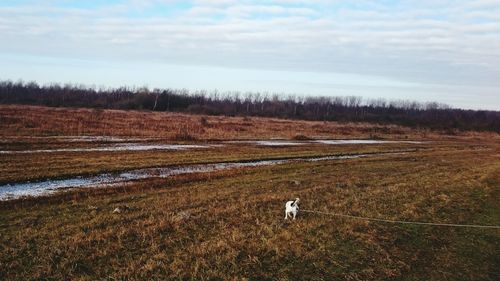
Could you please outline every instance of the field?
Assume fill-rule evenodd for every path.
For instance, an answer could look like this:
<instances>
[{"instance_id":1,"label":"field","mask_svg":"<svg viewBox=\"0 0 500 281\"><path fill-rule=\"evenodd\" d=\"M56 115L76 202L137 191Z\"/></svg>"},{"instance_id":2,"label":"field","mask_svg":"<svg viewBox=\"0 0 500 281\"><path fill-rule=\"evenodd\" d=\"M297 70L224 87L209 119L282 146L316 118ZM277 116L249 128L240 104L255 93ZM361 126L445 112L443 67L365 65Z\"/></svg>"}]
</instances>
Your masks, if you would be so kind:
<instances>
[{"instance_id":1,"label":"field","mask_svg":"<svg viewBox=\"0 0 500 281\"><path fill-rule=\"evenodd\" d=\"M108 187L71 189L48 196L0 201L0 280L102 280L403 280L499 280L500 274L500 230L383 223L300 211L296 221L284 221L284 203L292 198L301 197L301 210L398 220L466 224L500 225L500 138L498 134L470 132L439 132L395 126L377 126L366 124L300 121L256 118L200 116L169 113L12 106L0 106L0 182L0 187L10 184L128 171L133 169L242 161L352 155L368 155L363 158L316 161L292 161L280 164L228 169L205 173L180 174L164 178L153 176ZM128 143L153 144L212 145L208 147L179 150L94 150ZM373 139L394 141L385 143L328 145L314 142L310 139ZM280 138L302 144L269 146L250 142L227 142L237 140L268 139ZM76 147L82 151L70 151Z\"/></svg>"},{"instance_id":2,"label":"field","mask_svg":"<svg viewBox=\"0 0 500 281\"><path fill-rule=\"evenodd\" d=\"M416 138L434 138L443 136L427 129L421 129L417 130L395 125L376 125L365 123L346 123L291 120L253 117L249 118L239 117L206 116L182 114L166 112L154 112L90 109L77 109L11 105L0 105L0 135L5 137L28 136L76 136L80 135L107 136L120 136L167 139L172 140L204 140L237 139L292 138L303 136L319 138L389 138L393 139ZM479 134L469 132L460 135L472 137ZM447 133L459 134L453 130Z\"/></svg>"}]
</instances>

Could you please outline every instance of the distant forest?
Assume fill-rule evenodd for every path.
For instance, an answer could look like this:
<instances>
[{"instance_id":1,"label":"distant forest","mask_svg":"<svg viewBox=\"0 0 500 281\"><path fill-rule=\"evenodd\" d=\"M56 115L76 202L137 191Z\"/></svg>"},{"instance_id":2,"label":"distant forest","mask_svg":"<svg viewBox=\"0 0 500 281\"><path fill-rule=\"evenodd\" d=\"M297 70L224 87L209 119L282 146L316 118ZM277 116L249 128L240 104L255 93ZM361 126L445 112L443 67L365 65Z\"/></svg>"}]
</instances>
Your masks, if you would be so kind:
<instances>
[{"instance_id":1,"label":"distant forest","mask_svg":"<svg viewBox=\"0 0 500 281\"><path fill-rule=\"evenodd\" d=\"M387 101L383 99L366 100L356 96L313 97L289 96L274 94L255 93L191 91L172 89L149 89L145 87L96 88L77 85L65 85L53 84L41 86L34 82L24 82L0 81L0 104L14 104L37 105L56 107L73 107L178 112L198 114L237 116L254 116L294 119L351 122L366 122L384 124L396 124L413 127L436 129L449 131L462 130L492 131L500 133L500 111L470 110L456 109L446 105L433 102L423 103L412 101Z\"/></svg>"}]
</instances>

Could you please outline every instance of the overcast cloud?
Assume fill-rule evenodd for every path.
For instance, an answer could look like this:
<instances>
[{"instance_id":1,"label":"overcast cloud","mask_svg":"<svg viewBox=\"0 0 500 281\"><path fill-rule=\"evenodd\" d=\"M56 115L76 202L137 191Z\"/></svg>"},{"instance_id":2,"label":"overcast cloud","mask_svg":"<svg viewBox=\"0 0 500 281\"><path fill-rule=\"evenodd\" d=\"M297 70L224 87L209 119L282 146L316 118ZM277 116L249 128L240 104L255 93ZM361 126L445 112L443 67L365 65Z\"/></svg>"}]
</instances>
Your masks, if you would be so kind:
<instances>
[{"instance_id":1,"label":"overcast cloud","mask_svg":"<svg viewBox=\"0 0 500 281\"><path fill-rule=\"evenodd\" d=\"M256 1L209 0L179 1L172 0L82 1L47 0L43 1L6 1L0 2L0 79L14 79L111 85L149 85L153 87L181 87L195 89L274 91L299 94L331 95L358 95L370 98L377 97L438 101L465 108L500 109L500 0L455 1L451 0L389 1L334 1L322 0L310 1L290 0Z\"/></svg>"}]
</instances>

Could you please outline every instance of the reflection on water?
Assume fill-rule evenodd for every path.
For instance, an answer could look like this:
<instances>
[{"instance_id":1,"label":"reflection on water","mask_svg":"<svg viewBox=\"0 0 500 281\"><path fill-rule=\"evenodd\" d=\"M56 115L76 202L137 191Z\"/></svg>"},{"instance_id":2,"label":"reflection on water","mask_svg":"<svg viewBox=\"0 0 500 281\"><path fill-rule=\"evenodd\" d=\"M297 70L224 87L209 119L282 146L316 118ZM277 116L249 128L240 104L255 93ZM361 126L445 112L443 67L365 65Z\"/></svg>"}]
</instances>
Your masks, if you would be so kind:
<instances>
[{"instance_id":1,"label":"reflection on water","mask_svg":"<svg viewBox=\"0 0 500 281\"><path fill-rule=\"evenodd\" d=\"M9 200L19 198L25 196L34 196L49 195L54 193L61 189L70 188L95 187L103 187L135 180L157 177L166 177L183 174L211 172L216 171L234 168L253 167L271 165L276 165L296 161L315 161L334 160L349 159L388 154L395 154L393 153L381 153L377 154L367 154L340 156L329 156L313 158L292 158L280 160L264 160L244 162L221 163L205 164L198 164L185 166L156 168L137 169L119 173L107 173L94 176L85 177L81 176L68 179L51 180L10 184L0 186L0 200Z\"/></svg>"},{"instance_id":2,"label":"reflection on water","mask_svg":"<svg viewBox=\"0 0 500 281\"><path fill-rule=\"evenodd\" d=\"M181 150L203 148L208 148L212 146L208 145L199 145L177 144L148 144L126 143L121 143L107 146L86 148L71 148L49 149L32 150L8 151L0 151L0 154L18 154L41 153L68 152L100 152L108 151L106 152L115 151L136 151L159 150Z\"/></svg>"}]
</instances>

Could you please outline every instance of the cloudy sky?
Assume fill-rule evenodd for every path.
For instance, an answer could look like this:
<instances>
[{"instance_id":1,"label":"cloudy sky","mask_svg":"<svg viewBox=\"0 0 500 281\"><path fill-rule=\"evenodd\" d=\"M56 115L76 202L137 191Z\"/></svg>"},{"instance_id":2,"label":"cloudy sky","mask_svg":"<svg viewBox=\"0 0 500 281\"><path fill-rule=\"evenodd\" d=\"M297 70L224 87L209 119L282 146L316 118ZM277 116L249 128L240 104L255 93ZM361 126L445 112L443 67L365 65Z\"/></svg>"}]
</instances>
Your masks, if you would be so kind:
<instances>
[{"instance_id":1,"label":"cloudy sky","mask_svg":"<svg viewBox=\"0 0 500 281\"><path fill-rule=\"evenodd\" d=\"M184 1L168 0L94 0L80 1L58 0L1 0L0 8L0 79L66 83L70 82L101 86L118 86L125 85L214 90L264 91L303 95L356 95L368 98L405 99L442 102L461 108L500 110L500 0L455 1L451 0L366 1L314 0L271 0L267 1L203 0Z\"/></svg>"}]
</instances>

